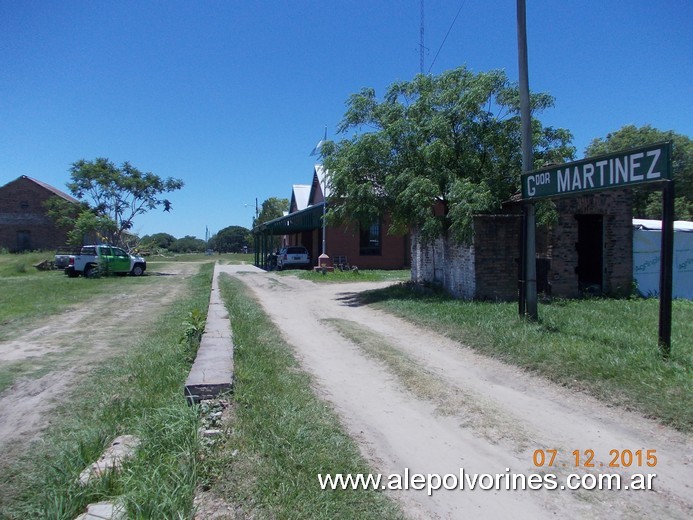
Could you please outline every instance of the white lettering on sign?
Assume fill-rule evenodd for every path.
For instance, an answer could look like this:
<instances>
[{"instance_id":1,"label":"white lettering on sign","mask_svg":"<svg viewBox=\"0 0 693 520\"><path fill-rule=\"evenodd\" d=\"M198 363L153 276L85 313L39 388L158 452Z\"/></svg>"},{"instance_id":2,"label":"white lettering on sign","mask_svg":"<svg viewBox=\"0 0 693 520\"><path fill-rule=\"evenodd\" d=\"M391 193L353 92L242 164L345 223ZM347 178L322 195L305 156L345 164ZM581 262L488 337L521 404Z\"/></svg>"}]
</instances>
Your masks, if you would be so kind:
<instances>
[{"instance_id":1,"label":"white lettering on sign","mask_svg":"<svg viewBox=\"0 0 693 520\"><path fill-rule=\"evenodd\" d=\"M583 170L584 182L583 189L590 189L594 188L594 184L592 178L594 174L594 165L590 163L584 164Z\"/></svg>"},{"instance_id":2,"label":"white lettering on sign","mask_svg":"<svg viewBox=\"0 0 693 520\"><path fill-rule=\"evenodd\" d=\"M658 163L661 151L662 150L657 149L647 152L647 156L649 157L654 155L655 156L646 175L647 179L655 179L661 177L661 172L659 171L655 172L653 171L656 164Z\"/></svg>"},{"instance_id":3,"label":"white lettering on sign","mask_svg":"<svg viewBox=\"0 0 693 520\"><path fill-rule=\"evenodd\" d=\"M541 185L550 184L551 176L549 172L543 172L527 177L527 192L529 196L534 196L536 193L536 186Z\"/></svg>"},{"instance_id":4,"label":"white lettering on sign","mask_svg":"<svg viewBox=\"0 0 693 520\"><path fill-rule=\"evenodd\" d=\"M636 174L635 171L640 167L640 163L636 161L645 155L642 153L637 153L630 155L630 170L631 174L630 177L631 181L641 181L645 178L643 174Z\"/></svg>"},{"instance_id":5,"label":"white lettering on sign","mask_svg":"<svg viewBox=\"0 0 693 520\"><path fill-rule=\"evenodd\" d=\"M628 184L661 178L661 171L654 171L662 150L654 150L646 153L642 152L635 153L621 157L617 157L598 161L594 163L589 162L574 166L556 170L558 176L557 193L561 193L595 189L624 184ZM644 167L641 161L646 157L654 157L649 166L647 173L643 171Z\"/></svg>"},{"instance_id":6,"label":"white lettering on sign","mask_svg":"<svg viewBox=\"0 0 693 520\"><path fill-rule=\"evenodd\" d=\"M600 177L600 186L604 186L604 166L608 165L608 160L601 160L596 163L596 167L599 169Z\"/></svg>"},{"instance_id":7,"label":"white lettering on sign","mask_svg":"<svg viewBox=\"0 0 693 520\"><path fill-rule=\"evenodd\" d=\"M558 192L569 191L570 168L566 168L563 172L559 169L557 170L558 176Z\"/></svg>"},{"instance_id":8,"label":"white lettering on sign","mask_svg":"<svg viewBox=\"0 0 693 520\"><path fill-rule=\"evenodd\" d=\"M523 196L530 198L540 198L613 188L621 188L646 182L652 182L670 178L670 144L664 143L655 148L643 148L620 154L614 154L591 160L584 160L565 164L540 172L530 172L522 175Z\"/></svg>"}]
</instances>

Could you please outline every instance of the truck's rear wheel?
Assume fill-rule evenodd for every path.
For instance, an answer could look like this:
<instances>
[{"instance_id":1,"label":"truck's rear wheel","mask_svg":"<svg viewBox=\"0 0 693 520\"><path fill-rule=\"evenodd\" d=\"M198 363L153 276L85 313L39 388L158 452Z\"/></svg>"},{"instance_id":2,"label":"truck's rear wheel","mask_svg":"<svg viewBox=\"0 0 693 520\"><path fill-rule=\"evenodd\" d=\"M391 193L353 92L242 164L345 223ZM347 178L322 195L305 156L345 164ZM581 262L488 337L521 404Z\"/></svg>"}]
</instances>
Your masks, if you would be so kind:
<instances>
[{"instance_id":1,"label":"truck's rear wheel","mask_svg":"<svg viewBox=\"0 0 693 520\"><path fill-rule=\"evenodd\" d=\"M87 278L93 278L98 276L98 267L95 265L87 265L84 269L83 276Z\"/></svg>"}]
</instances>

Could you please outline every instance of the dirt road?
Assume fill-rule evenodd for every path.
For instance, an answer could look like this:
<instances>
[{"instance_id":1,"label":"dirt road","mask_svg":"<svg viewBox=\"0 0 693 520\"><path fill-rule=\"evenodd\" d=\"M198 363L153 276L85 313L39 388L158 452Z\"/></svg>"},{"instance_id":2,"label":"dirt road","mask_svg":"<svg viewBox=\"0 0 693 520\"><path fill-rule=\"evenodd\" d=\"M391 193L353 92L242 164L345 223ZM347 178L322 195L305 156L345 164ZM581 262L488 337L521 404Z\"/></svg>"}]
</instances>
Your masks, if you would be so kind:
<instances>
[{"instance_id":1,"label":"dirt road","mask_svg":"<svg viewBox=\"0 0 693 520\"><path fill-rule=\"evenodd\" d=\"M500 475L501 490L437 490L429 497L426 491L393 491L412 518L580 518L693 518L693 445L691 437L669 429L637 415L605 405L589 396L560 387L510 366L485 357L430 330L423 330L386 313L359 305L354 297L360 291L388 285L384 283L318 284L276 274L240 272L238 266L221 267L247 284L293 348L304 369L314 375L316 392L330 402L374 469L384 475L412 473L448 475L480 474ZM595 491L560 489L570 474L585 475L620 474L625 485L635 473L654 474L653 491ZM506 490L507 475L556 474L557 490ZM607 468L613 451L656 450L657 466ZM558 453L554 467L536 468L532 457L538 449L555 449ZM595 468L574 467L573 450L579 450L581 463L586 461L586 450L593 450ZM593 477L585 477L586 484L594 483ZM490 477L480 477L486 486Z\"/></svg>"},{"instance_id":2,"label":"dirt road","mask_svg":"<svg viewBox=\"0 0 693 520\"><path fill-rule=\"evenodd\" d=\"M148 276L159 276L156 283L129 284L127 290L92 299L63 313L44 320L35 328L11 340L0 342L0 364L6 367L21 363L23 370L40 369L46 375L19 377L12 386L0 394L0 459L12 459L20 452L50 424L52 410L65 399L73 384L83 377L98 364L117 354L137 340L137 336L153 323L185 287L186 278L197 272L200 264L172 263L159 270L155 262L149 266Z\"/></svg>"}]
</instances>

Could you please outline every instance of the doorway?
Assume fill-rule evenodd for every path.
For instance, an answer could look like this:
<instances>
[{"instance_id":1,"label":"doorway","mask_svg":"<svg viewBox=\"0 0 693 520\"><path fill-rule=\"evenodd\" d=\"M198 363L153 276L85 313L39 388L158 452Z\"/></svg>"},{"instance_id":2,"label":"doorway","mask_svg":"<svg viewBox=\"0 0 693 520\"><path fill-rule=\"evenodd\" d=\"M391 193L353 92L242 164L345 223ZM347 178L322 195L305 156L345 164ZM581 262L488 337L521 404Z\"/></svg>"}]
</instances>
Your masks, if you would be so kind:
<instances>
[{"instance_id":1,"label":"doorway","mask_svg":"<svg viewBox=\"0 0 693 520\"><path fill-rule=\"evenodd\" d=\"M604 242L603 215L574 215L578 222L578 240L576 244L577 256L577 263L576 272L578 276L578 287L581 294L601 294L603 290L603 258Z\"/></svg>"},{"instance_id":2,"label":"doorway","mask_svg":"<svg viewBox=\"0 0 693 520\"><path fill-rule=\"evenodd\" d=\"M33 249L32 247L31 232L29 231L17 231L16 235L17 239L17 246L16 251L20 252L29 251Z\"/></svg>"}]
</instances>

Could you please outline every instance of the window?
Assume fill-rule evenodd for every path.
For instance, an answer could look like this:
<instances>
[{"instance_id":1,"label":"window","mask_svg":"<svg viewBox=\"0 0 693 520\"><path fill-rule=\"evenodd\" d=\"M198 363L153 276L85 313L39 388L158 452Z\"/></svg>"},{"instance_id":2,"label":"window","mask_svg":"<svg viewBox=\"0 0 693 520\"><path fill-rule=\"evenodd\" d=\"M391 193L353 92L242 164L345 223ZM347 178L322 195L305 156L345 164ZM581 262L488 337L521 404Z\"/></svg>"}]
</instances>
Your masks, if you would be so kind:
<instances>
[{"instance_id":1,"label":"window","mask_svg":"<svg viewBox=\"0 0 693 520\"><path fill-rule=\"evenodd\" d=\"M27 201L21 201L20 204L20 209L25 210L29 209L29 202Z\"/></svg>"},{"instance_id":2,"label":"window","mask_svg":"<svg viewBox=\"0 0 693 520\"><path fill-rule=\"evenodd\" d=\"M381 255L381 224L379 220L375 220L370 226L361 226L360 233L360 256L374 256Z\"/></svg>"}]
</instances>

